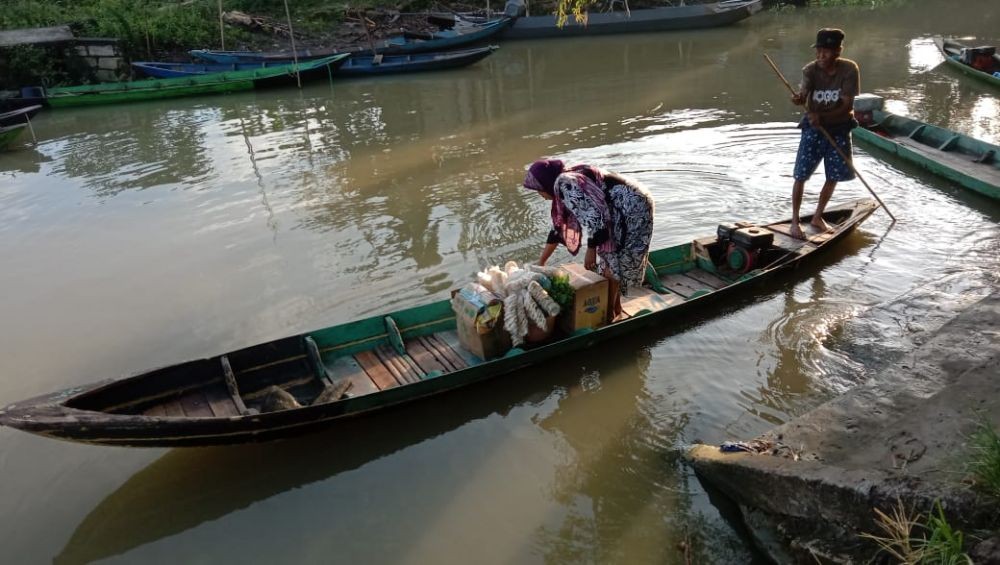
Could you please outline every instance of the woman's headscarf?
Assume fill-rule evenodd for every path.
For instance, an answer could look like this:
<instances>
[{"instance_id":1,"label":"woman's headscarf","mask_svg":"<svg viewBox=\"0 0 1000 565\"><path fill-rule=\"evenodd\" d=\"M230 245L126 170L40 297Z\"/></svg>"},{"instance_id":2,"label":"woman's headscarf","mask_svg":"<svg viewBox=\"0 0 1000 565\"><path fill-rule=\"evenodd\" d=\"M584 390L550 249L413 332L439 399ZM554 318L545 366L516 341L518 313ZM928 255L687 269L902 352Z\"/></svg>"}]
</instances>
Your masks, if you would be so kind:
<instances>
[{"instance_id":1,"label":"woman's headscarf","mask_svg":"<svg viewBox=\"0 0 1000 565\"><path fill-rule=\"evenodd\" d=\"M580 222L565 205L559 193L555 188L556 180L565 173L567 180L577 187L598 210L605 226L611 233L610 216L604 191L604 175L598 168L587 165L577 165L567 169L561 160L538 160L530 166L523 183L525 188L542 192L552 197L551 214L554 229L559 233L568 251L574 256L578 253L582 239ZM613 238L609 237L599 248L602 251L612 251L614 247Z\"/></svg>"}]
</instances>

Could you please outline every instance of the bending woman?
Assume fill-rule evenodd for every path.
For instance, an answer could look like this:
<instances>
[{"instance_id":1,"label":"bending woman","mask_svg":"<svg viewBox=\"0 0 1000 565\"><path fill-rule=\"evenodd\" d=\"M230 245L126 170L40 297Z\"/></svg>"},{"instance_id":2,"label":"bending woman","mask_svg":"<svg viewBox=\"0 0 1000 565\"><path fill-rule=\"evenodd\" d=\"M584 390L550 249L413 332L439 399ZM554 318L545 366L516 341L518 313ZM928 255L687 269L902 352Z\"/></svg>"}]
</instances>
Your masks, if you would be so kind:
<instances>
[{"instance_id":1,"label":"bending woman","mask_svg":"<svg viewBox=\"0 0 1000 565\"><path fill-rule=\"evenodd\" d=\"M584 264L587 269L600 273L611 281L611 313L615 319L621 314L621 296L627 294L629 287L642 285L653 228L654 203L647 190L637 183L617 174L587 165L566 166L559 160L539 160L531 165L524 181L524 188L537 191L543 198L551 201L551 216L553 225L539 260L539 265L544 265L559 244L563 244L572 255L576 256L581 245L583 230L588 234Z\"/></svg>"}]
</instances>

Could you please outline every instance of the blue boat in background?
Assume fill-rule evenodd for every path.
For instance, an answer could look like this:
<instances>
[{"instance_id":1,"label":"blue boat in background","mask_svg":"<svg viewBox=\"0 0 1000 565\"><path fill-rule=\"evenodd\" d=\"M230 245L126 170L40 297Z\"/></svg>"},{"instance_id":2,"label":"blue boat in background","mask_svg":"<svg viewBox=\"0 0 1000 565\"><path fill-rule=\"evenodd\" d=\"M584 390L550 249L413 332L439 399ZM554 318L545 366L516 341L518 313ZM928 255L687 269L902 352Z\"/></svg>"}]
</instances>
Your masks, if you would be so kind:
<instances>
[{"instance_id":1,"label":"blue boat in background","mask_svg":"<svg viewBox=\"0 0 1000 565\"><path fill-rule=\"evenodd\" d=\"M363 76L452 69L470 65L486 57L499 47L494 45L476 48L433 53L423 53L404 55L389 55L365 53L355 54L350 56L340 55L345 61L329 68L336 77L355 76ZM219 64L200 64L157 62L136 62L131 64L136 71L155 78L165 78L186 77L216 73L283 67L289 65L284 62L270 62Z\"/></svg>"},{"instance_id":2,"label":"blue boat in background","mask_svg":"<svg viewBox=\"0 0 1000 565\"><path fill-rule=\"evenodd\" d=\"M215 64L289 63L296 58L300 61L324 57L342 53L356 54L373 52L388 55L397 55L436 52L466 47L487 41L509 27L513 22L512 18L505 17L480 23L459 21L453 28L445 29L430 34L406 33L400 36L378 41L368 45L358 45L343 49L311 50L300 50L293 53L288 51L278 52L194 50L188 52L193 58Z\"/></svg>"}]
</instances>

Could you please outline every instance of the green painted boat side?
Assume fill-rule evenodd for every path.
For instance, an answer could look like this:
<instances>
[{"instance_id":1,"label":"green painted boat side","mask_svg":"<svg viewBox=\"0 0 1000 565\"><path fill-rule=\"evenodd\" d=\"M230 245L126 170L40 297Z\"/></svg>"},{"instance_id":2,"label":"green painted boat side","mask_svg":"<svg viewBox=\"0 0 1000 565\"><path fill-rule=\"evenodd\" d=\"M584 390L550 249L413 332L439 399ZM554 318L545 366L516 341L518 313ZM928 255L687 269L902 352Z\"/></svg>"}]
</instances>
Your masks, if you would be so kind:
<instances>
[{"instance_id":1,"label":"green painted boat side","mask_svg":"<svg viewBox=\"0 0 1000 565\"><path fill-rule=\"evenodd\" d=\"M319 76L328 69L333 70L347 59L350 55L341 54L334 56L301 63L263 68L166 79L148 79L136 81L50 88L46 92L46 102L53 107L65 107L121 103L199 95L243 91L282 82L294 81L296 71L302 75Z\"/></svg>"},{"instance_id":2,"label":"green painted boat side","mask_svg":"<svg viewBox=\"0 0 1000 565\"><path fill-rule=\"evenodd\" d=\"M855 128L854 135L858 140L899 156L959 185L994 199L1000 199L1000 147L950 130L880 110L875 110L872 117L876 125L872 128ZM986 154L993 155L977 163Z\"/></svg>"},{"instance_id":3,"label":"green painted boat side","mask_svg":"<svg viewBox=\"0 0 1000 565\"><path fill-rule=\"evenodd\" d=\"M627 319L592 330L581 330L526 349L515 348L500 358L483 361L447 343L457 343L456 320L448 299L284 338L207 359L195 360L129 377L66 390L0 408L0 424L49 437L106 445L157 446L215 445L284 437L327 425L338 419L353 417L445 392L553 359L655 325L681 319L717 300L748 293L759 283L792 268L843 238L876 210L877 204L867 197L828 210L824 217L837 225L835 232L806 241L787 238L787 221L764 224L776 232L774 245L760 263L763 267L744 275L708 274L698 269L712 249L722 249L714 236L651 252L650 261L661 281L674 290L635 296L636 301L651 300L652 310L635 305ZM339 400L273 411L264 410L262 398L274 383L298 399L317 398L323 389L324 369L339 380L352 379L351 370L365 380L368 389ZM400 355L397 359L414 361L453 365L448 371L425 370L417 379L379 386L373 368L361 365L373 358L387 377L390 370L406 372L405 362L392 369L392 325L397 326L411 358ZM237 411L238 403L230 399L241 398L261 411ZM669 286L679 278L689 283L686 295ZM216 413L215 404L226 403L228 413ZM237 391L226 390L230 379Z\"/></svg>"},{"instance_id":4,"label":"green painted boat side","mask_svg":"<svg viewBox=\"0 0 1000 565\"><path fill-rule=\"evenodd\" d=\"M26 124L18 124L0 128L0 150L4 150L22 134L26 128Z\"/></svg>"},{"instance_id":5,"label":"green painted boat side","mask_svg":"<svg viewBox=\"0 0 1000 565\"><path fill-rule=\"evenodd\" d=\"M934 42L945 58L945 62L950 66L968 75L1000 88L1000 78L993 75L974 68L958 60L953 57L957 56L962 48L967 46L955 41L946 39L939 37L935 37ZM1000 69L1000 56L994 54L993 58L996 63L996 68Z\"/></svg>"}]
</instances>

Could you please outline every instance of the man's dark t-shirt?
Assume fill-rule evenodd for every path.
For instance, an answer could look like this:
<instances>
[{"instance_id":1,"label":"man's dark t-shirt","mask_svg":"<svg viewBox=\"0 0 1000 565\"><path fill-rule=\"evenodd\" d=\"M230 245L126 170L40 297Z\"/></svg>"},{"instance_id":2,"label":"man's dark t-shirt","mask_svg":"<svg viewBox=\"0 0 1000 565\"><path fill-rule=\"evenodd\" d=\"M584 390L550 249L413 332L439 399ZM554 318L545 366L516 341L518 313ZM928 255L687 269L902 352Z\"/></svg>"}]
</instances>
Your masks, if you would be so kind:
<instances>
[{"instance_id":1,"label":"man's dark t-shirt","mask_svg":"<svg viewBox=\"0 0 1000 565\"><path fill-rule=\"evenodd\" d=\"M832 109L842 102L844 97L856 97L860 92L860 73L858 65L850 59L837 58L835 72L831 75L821 69L814 60L802 68L802 76L801 91L807 93L807 108L811 111L827 111ZM828 126L839 125L853 120L853 111L845 119L837 123L824 124Z\"/></svg>"}]
</instances>

